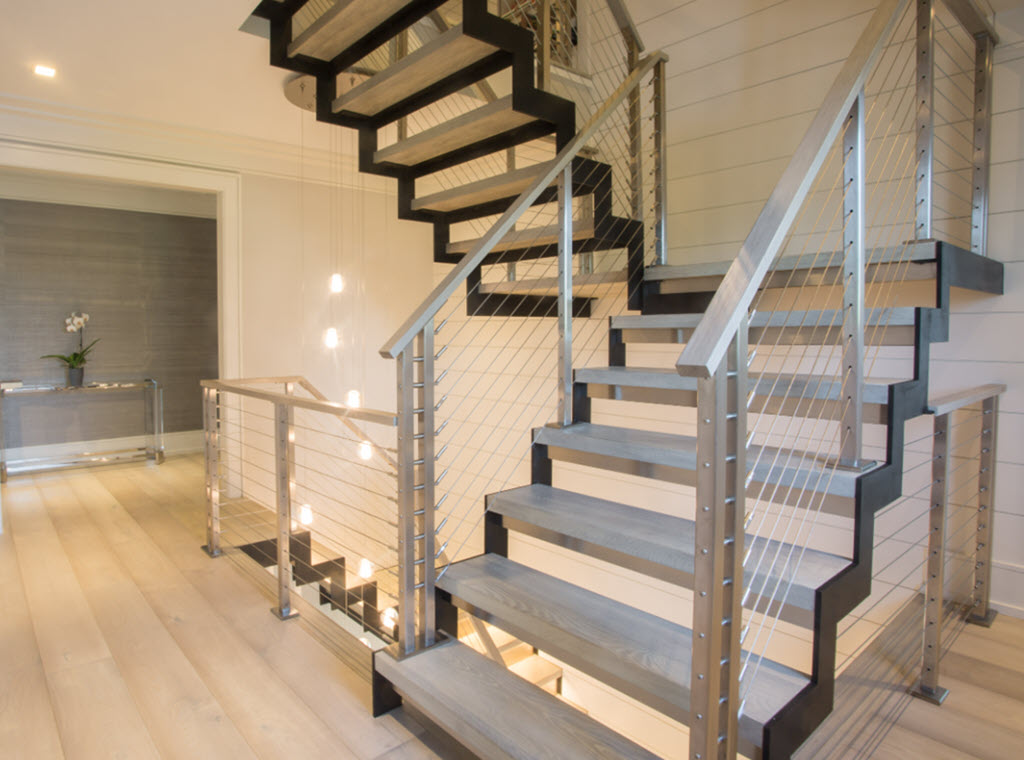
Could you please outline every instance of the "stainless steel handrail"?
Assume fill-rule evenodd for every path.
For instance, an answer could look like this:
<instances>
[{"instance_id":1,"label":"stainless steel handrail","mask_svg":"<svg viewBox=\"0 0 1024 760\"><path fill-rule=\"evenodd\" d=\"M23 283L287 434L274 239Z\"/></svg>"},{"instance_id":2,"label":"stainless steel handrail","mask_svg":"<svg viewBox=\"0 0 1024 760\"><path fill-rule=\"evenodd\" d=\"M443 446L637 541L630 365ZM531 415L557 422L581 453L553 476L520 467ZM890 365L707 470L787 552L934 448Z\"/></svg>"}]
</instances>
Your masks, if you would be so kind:
<instances>
[{"instance_id":1,"label":"stainless steel handrail","mask_svg":"<svg viewBox=\"0 0 1024 760\"><path fill-rule=\"evenodd\" d=\"M607 4L615 20L628 44L635 45L637 51L643 51L645 48L642 40L630 14L624 4L623 0L607 0Z\"/></svg>"},{"instance_id":2,"label":"stainless steel handrail","mask_svg":"<svg viewBox=\"0 0 1024 760\"><path fill-rule=\"evenodd\" d=\"M945 415L962 408L984 401L989 398L1000 395L1006 392L1008 386L1004 384L995 383L978 386L946 394L930 399L928 405L928 412L937 416Z\"/></svg>"},{"instance_id":3,"label":"stainless steel handrail","mask_svg":"<svg viewBox=\"0 0 1024 760\"><path fill-rule=\"evenodd\" d=\"M483 261L497 243L503 239L519 218L568 166L615 110L659 62L667 61L667 55L660 50L644 58L586 124L528 188L522 192L501 217L448 274L379 351L384 358L397 358L425 328L456 290Z\"/></svg>"},{"instance_id":4,"label":"stainless steel handrail","mask_svg":"<svg viewBox=\"0 0 1024 760\"><path fill-rule=\"evenodd\" d=\"M261 390L251 387L254 383L277 382L288 382L301 383L303 378L265 378L258 381L246 379L220 380L204 380L200 383L202 387L214 390L229 392L289 407L306 409L342 418L356 419L392 427L397 425L397 415L393 412L349 407L339 403L317 399L307 399L284 393Z\"/></svg>"},{"instance_id":5,"label":"stainless steel handrail","mask_svg":"<svg viewBox=\"0 0 1024 760\"><path fill-rule=\"evenodd\" d=\"M942 0L944 4L962 26L973 36L984 34L991 37L993 44L998 44L998 38L994 26L973 0Z\"/></svg>"},{"instance_id":6,"label":"stainless steel handrail","mask_svg":"<svg viewBox=\"0 0 1024 760\"><path fill-rule=\"evenodd\" d=\"M883 0L855 45L789 163L711 301L702 319L681 354L676 366L679 374L706 378L711 376L721 364L742 320L746 315L763 280L784 243L800 208L873 66L909 0Z\"/></svg>"}]
</instances>

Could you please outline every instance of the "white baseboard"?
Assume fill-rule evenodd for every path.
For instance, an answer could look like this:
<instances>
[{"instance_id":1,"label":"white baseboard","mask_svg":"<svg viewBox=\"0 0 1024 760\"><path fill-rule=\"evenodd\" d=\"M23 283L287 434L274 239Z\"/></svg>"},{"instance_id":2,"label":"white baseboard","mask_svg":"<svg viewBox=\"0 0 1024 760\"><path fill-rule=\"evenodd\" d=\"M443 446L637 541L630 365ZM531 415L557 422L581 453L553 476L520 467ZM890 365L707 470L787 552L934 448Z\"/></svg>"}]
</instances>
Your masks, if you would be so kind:
<instances>
[{"instance_id":1,"label":"white baseboard","mask_svg":"<svg viewBox=\"0 0 1024 760\"><path fill-rule=\"evenodd\" d=\"M44 459L73 457L84 452L97 453L145 448L150 443L147 436L126 437L15 448L8 449L5 458L15 466L18 460ZM204 446L203 430L164 433L165 456L201 452Z\"/></svg>"}]
</instances>

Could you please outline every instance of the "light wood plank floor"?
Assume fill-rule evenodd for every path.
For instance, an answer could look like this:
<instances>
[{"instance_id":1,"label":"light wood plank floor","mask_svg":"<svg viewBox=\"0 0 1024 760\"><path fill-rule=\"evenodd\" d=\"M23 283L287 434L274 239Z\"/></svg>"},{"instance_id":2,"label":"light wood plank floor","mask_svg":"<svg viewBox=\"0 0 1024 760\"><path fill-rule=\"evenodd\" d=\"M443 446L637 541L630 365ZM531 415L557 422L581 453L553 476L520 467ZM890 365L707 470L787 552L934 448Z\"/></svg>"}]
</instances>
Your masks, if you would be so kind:
<instances>
[{"instance_id":1,"label":"light wood plank floor","mask_svg":"<svg viewBox=\"0 0 1024 760\"><path fill-rule=\"evenodd\" d=\"M127 465L12 478L3 488L4 531L0 546L0 757L33 760L48 758L356 758L360 760L415 760L448 757L447 751L402 710L374 720L365 701L367 687L301 626L276 620L269 612L267 598L229 561L212 561L198 549L203 540L202 459L194 457L169 458L163 466ZM942 682L951 692L942 708L905 698L871 739L851 739L848 747L826 753L830 757L925 758L1024 758L1024 622L1001 615L992 629L966 628L943 663Z\"/></svg>"},{"instance_id":2,"label":"light wood plank floor","mask_svg":"<svg viewBox=\"0 0 1024 760\"><path fill-rule=\"evenodd\" d=\"M4 533L0 540L0 755L6 760L56 758L319 758L371 760L436 760L444 750L401 710L374 720L366 703L367 687L301 626L275 620L262 593L229 561L211 561L199 548L203 536L202 459L197 457L170 458L163 466L132 464L48 474L13 476L3 488Z\"/></svg>"}]
</instances>

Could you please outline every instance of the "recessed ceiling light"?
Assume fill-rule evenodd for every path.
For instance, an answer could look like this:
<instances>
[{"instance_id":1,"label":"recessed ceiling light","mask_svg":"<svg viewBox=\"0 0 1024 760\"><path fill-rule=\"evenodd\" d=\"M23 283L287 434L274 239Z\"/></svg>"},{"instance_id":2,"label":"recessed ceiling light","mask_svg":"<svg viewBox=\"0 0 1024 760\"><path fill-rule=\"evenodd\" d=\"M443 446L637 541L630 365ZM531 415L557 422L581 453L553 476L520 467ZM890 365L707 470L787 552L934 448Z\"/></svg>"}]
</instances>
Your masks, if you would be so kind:
<instances>
[{"instance_id":1,"label":"recessed ceiling light","mask_svg":"<svg viewBox=\"0 0 1024 760\"><path fill-rule=\"evenodd\" d=\"M44 77L51 78L55 77L56 72L55 68L43 65L36 65L34 69L35 74L39 75Z\"/></svg>"}]
</instances>

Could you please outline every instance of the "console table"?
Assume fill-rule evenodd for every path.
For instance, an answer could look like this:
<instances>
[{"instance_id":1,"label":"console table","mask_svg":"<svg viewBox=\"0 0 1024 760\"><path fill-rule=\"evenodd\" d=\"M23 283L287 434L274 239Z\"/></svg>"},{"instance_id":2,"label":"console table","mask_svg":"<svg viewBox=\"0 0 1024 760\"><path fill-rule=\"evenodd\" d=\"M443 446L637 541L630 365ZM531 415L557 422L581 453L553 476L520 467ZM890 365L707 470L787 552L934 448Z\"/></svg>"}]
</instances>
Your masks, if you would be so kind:
<instances>
[{"instance_id":1,"label":"console table","mask_svg":"<svg viewBox=\"0 0 1024 760\"><path fill-rule=\"evenodd\" d=\"M6 482L9 471L13 473L149 459L161 464L164 459L163 430L163 392L158 382L150 379L136 381L93 383L79 387L66 387L50 385L23 386L11 389L0 389L0 482ZM141 447L115 450L95 451L88 450L62 456L42 457L8 460L3 425L3 407L6 399L60 394L85 401L90 395L132 392L144 392L146 400L146 409L142 421L148 444Z\"/></svg>"}]
</instances>

